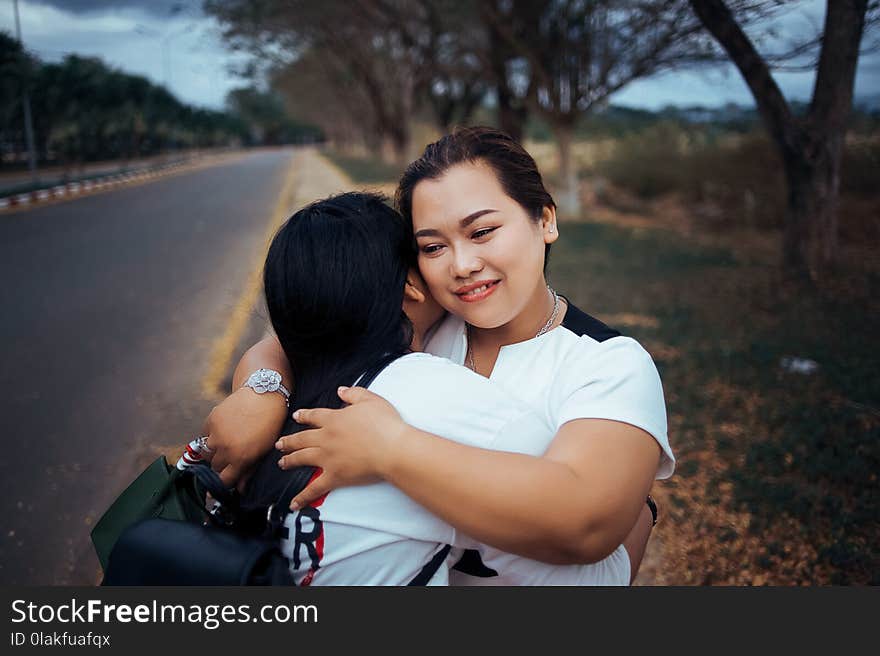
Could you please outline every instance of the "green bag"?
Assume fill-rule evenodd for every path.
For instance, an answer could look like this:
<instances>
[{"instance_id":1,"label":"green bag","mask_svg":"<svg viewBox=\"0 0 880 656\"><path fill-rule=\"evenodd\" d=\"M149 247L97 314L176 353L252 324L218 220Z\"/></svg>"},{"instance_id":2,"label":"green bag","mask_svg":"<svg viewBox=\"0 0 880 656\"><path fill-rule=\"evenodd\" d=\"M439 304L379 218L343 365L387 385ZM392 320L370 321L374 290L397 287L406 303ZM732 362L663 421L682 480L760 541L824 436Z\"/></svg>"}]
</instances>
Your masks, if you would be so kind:
<instances>
[{"instance_id":1,"label":"green bag","mask_svg":"<svg viewBox=\"0 0 880 656\"><path fill-rule=\"evenodd\" d=\"M160 518L201 523L208 517L204 489L200 488L196 477L169 465L164 456L160 456L129 484L103 515L91 531L91 538L102 569L106 570L110 553L122 533L129 527L139 521L151 518Z\"/></svg>"}]
</instances>

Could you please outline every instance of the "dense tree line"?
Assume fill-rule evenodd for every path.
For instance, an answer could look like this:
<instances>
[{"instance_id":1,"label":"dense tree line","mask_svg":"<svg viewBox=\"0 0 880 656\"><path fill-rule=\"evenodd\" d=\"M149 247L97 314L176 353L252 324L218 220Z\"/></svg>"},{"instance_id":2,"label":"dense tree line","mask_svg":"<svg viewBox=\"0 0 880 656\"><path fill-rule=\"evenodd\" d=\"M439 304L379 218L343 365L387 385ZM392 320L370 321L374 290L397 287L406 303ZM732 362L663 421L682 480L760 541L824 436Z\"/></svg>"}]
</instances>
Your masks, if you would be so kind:
<instances>
[{"instance_id":1,"label":"dense tree line","mask_svg":"<svg viewBox=\"0 0 880 656\"><path fill-rule=\"evenodd\" d=\"M262 90L254 86L249 86L231 90L227 95L226 102L228 111L243 122L248 128L248 143L257 144L272 145L320 141L324 138L320 129L311 124L295 120L290 115L280 94L272 90Z\"/></svg>"},{"instance_id":2,"label":"dense tree line","mask_svg":"<svg viewBox=\"0 0 880 656\"><path fill-rule=\"evenodd\" d=\"M21 91L26 88L29 93L37 158L40 163L63 163L146 156L168 150L268 143L289 143L305 132L315 139L318 135L289 120L276 97L251 89L236 90L229 97L230 111L223 112L194 107L181 102L166 89L142 77L112 69L98 59L69 55L58 63L45 63L23 50L18 42L8 34L0 32L0 145L3 165L19 164L25 160L27 152Z\"/></svg>"}]
</instances>

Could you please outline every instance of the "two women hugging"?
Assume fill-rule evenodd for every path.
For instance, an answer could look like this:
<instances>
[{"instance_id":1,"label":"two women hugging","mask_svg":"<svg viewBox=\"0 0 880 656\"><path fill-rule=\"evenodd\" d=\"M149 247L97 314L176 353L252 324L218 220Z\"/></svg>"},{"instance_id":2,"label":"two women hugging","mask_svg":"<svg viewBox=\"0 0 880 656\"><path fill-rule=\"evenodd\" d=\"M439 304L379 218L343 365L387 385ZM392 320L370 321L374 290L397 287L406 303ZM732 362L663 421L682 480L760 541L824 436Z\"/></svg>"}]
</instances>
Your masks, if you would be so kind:
<instances>
[{"instance_id":1,"label":"two women hugging","mask_svg":"<svg viewBox=\"0 0 880 656\"><path fill-rule=\"evenodd\" d=\"M274 498L290 477L306 475L309 485L293 499L282 548L299 585L403 585L434 560L443 559L430 584L571 585L628 585L637 573L656 515L646 502L653 480L670 476L675 462L668 440L663 389L651 356L636 342L585 313L547 285L545 273L550 247L560 237L555 206L530 155L506 134L490 128L466 128L439 139L405 170L395 198L399 213L373 194L351 192L313 203L292 215L272 240L264 270L266 300L274 333L248 350L235 370L232 395L214 409L204 427L214 469L252 500ZM256 394L244 381L261 368L276 371L291 393L289 409L282 394ZM386 365L366 389L352 385L377 362Z\"/></svg>"}]
</instances>

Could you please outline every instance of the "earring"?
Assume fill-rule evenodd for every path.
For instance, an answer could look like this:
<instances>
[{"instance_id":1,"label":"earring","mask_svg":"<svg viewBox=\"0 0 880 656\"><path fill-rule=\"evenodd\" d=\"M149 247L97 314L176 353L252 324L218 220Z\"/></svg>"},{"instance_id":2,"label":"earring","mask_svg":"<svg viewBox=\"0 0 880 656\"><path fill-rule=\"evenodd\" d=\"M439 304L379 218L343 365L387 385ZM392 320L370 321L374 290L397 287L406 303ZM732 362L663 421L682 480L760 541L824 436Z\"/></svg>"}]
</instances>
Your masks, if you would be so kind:
<instances>
[{"instance_id":1,"label":"earring","mask_svg":"<svg viewBox=\"0 0 880 656\"><path fill-rule=\"evenodd\" d=\"M553 233L555 229L555 228L552 224L549 229L549 233Z\"/></svg>"}]
</instances>

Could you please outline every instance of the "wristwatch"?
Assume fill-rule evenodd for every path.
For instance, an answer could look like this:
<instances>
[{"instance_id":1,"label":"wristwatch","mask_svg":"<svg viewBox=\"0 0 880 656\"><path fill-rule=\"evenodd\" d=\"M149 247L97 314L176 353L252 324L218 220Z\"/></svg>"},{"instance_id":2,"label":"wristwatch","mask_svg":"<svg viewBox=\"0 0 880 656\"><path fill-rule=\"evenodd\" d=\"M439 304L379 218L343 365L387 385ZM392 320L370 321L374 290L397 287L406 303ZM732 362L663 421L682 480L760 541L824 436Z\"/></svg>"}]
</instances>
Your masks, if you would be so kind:
<instances>
[{"instance_id":1,"label":"wristwatch","mask_svg":"<svg viewBox=\"0 0 880 656\"><path fill-rule=\"evenodd\" d=\"M259 394L263 394L269 392L277 392L283 396L288 407L289 403L290 392L283 386L281 374L279 372L269 369L261 368L252 373L243 385L243 387L249 387Z\"/></svg>"}]
</instances>

